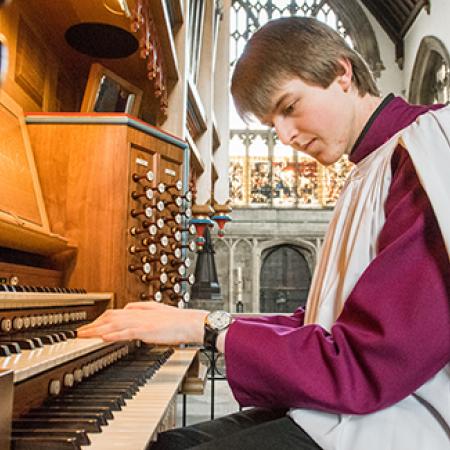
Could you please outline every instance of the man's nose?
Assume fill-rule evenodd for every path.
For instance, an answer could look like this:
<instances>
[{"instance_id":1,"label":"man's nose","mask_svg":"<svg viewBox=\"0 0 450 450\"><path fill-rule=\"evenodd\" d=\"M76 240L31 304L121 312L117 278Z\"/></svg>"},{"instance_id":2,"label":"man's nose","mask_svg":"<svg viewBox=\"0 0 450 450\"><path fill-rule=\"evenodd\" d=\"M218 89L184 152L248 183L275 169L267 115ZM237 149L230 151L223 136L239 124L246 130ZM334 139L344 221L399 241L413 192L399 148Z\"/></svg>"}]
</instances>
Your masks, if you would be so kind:
<instances>
[{"instance_id":1,"label":"man's nose","mask_svg":"<svg viewBox=\"0 0 450 450\"><path fill-rule=\"evenodd\" d=\"M293 123L293 121L288 118L280 117L274 120L274 127L277 134L281 142L285 145L293 145L298 134L297 130Z\"/></svg>"}]
</instances>

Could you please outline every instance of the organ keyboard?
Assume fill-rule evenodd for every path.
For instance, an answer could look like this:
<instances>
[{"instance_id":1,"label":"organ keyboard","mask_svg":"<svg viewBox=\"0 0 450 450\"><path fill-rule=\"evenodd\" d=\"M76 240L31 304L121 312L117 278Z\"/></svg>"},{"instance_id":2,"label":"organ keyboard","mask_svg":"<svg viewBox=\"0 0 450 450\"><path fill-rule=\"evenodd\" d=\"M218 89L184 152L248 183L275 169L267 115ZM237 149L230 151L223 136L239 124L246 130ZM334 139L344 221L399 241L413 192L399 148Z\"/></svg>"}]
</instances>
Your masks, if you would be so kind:
<instances>
[{"instance_id":1,"label":"organ keyboard","mask_svg":"<svg viewBox=\"0 0 450 450\"><path fill-rule=\"evenodd\" d=\"M194 348L178 349L154 347L134 342L107 343L99 339L77 339L75 333L76 328L94 319L112 304L112 294L23 292L0 292L0 344L12 351L6 356L0 356L0 371L13 371L14 397L12 412L11 450L58 450L105 449L144 450L159 431L175 426L175 396L197 352ZM22 345L25 340L31 341L33 348ZM59 340L44 339L52 335L59 336Z\"/></svg>"}]
</instances>

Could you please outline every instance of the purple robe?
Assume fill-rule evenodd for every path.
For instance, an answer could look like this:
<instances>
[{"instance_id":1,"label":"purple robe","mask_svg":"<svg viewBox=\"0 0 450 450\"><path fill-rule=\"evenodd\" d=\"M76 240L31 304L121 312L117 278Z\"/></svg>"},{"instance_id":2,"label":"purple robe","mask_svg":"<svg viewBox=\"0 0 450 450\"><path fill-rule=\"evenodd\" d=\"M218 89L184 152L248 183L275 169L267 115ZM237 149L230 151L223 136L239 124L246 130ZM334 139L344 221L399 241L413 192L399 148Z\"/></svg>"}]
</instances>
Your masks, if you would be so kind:
<instances>
[{"instance_id":1,"label":"purple robe","mask_svg":"<svg viewBox=\"0 0 450 450\"><path fill-rule=\"evenodd\" d=\"M446 365L450 357L450 268L448 256L435 216L406 151L398 146L391 161L393 177L385 207L386 220L379 237L377 255L360 277L345 303L343 311L329 332L318 325L303 325L303 312L300 308L291 317L277 316L235 320L228 331L225 343L225 352L228 380L236 400L243 406L292 407L313 409L335 413L364 414L376 411L396 403L416 390ZM388 97L370 119L351 153L351 161L357 163L431 107L409 105L400 98Z\"/></svg>"}]
</instances>

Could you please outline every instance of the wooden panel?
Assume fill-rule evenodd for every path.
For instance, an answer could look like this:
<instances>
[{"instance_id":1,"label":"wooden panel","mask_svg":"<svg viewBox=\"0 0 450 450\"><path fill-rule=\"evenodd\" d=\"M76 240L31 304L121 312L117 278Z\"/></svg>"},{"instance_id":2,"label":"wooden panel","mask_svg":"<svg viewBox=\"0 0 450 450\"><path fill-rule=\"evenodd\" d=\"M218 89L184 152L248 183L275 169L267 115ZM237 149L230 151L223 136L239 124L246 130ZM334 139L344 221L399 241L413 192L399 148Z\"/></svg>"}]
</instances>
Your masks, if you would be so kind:
<instances>
[{"instance_id":1,"label":"wooden panel","mask_svg":"<svg viewBox=\"0 0 450 450\"><path fill-rule=\"evenodd\" d=\"M0 262L0 279L4 278L9 281L13 277L18 277L18 283L22 285L55 287L63 287L63 273L60 271L35 267Z\"/></svg>"},{"instance_id":2,"label":"wooden panel","mask_svg":"<svg viewBox=\"0 0 450 450\"><path fill-rule=\"evenodd\" d=\"M132 200L131 195L132 191L142 192L142 184L134 182L131 178L132 174L136 173L140 175L145 174L149 169L156 173L158 160L157 153L144 147L138 146L134 143L131 143L130 162L129 199L129 210L133 209L140 210L144 210L144 205L148 201L140 199ZM139 299L141 294L154 294L153 284L149 285L142 283L139 277L139 273L128 273L127 278L127 298L132 299ZM142 221L140 218L134 218L128 214L127 230L134 226L139 228ZM137 265L142 264L138 255L132 255L127 253L128 264ZM140 240L129 235L127 248L132 245L139 244ZM153 273L157 272L157 264L152 264ZM126 266L124 264L124 270L127 270Z\"/></svg>"},{"instance_id":3,"label":"wooden panel","mask_svg":"<svg viewBox=\"0 0 450 450\"><path fill-rule=\"evenodd\" d=\"M77 111L80 109L81 99L80 101L81 96L74 85L73 86L73 81L68 78L62 71L58 71L56 89L55 110L57 111L66 112Z\"/></svg>"},{"instance_id":4,"label":"wooden panel","mask_svg":"<svg viewBox=\"0 0 450 450\"><path fill-rule=\"evenodd\" d=\"M82 287L91 291L116 291L121 302L126 295L125 284L126 269L123 264L126 259L126 229L125 225L127 202L128 168L128 156L126 140L126 126L67 125L49 124L44 126L30 125L30 134L35 151L38 171L42 182L42 188L52 229L64 234L78 249L75 265L69 276L68 287Z\"/></svg>"},{"instance_id":5,"label":"wooden panel","mask_svg":"<svg viewBox=\"0 0 450 450\"><path fill-rule=\"evenodd\" d=\"M2 137L0 144L0 190L2 194L0 201L0 210L20 218L42 225L42 220L36 195L35 186L36 179L33 175L31 166L32 162L31 150L27 141L26 131L23 126L20 108L3 93L0 99L0 130Z\"/></svg>"},{"instance_id":6,"label":"wooden panel","mask_svg":"<svg viewBox=\"0 0 450 450\"><path fill-rule=\"evenodd\" d=\"M21 17L19 23L16 59L15 80L41 108L43 105L43 100L45 84L46 67L47 65L46 53L39 39Z\"/></svg>"},{"instance_id":7,"label":"wooden panel","mask_svg":"<svg viewBox=\"0 0 450 450\"><path fill-rule=\"evenodd\" d=\"M112 291L116 293L116 307L122 307L128 302L138 300L141 293L148 293L149 285L144 285L137 274L128 272L128 264L141 265L139 257L129 255L128 247L132 245L142 241L130 236L129 229L133 226L139 226L140 221L130 216L131 209L142 209L144 202L135 202L130 195L135 190L143 191L142 185L138 185L130 178L134 172L141 173L152 170L155 174L154 186L161 181L171 182L182 177L183 150L170 143L126 125L101 124L80 124L49 123L45 124L29 124L30 134L35 151L37 164L52 229L64 234L78 249L76 260L67 283L68 287L82 287L90 291ZM176 176L165 174L165 168Z\"/></svg>"}]
</instances>

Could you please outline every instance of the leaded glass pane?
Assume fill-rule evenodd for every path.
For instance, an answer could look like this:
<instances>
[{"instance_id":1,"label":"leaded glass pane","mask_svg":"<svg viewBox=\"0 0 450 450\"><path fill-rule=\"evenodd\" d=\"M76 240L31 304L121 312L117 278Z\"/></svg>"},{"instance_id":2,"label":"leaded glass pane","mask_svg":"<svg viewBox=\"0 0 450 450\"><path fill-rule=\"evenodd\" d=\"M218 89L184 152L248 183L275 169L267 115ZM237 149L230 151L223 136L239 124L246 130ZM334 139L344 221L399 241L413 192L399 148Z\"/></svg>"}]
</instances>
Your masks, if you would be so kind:
<instances>
[{"instance_id":1,"label":"leaded glass pane","mask_svg":"<svg viewBox=\"0 0 450 450\"><path fill-rule=\"evenodd\" d=\"M306 156L299 156L296 168L298 205L301 207L321 207L318 196L318 168L319 164L313 158Z\"/></svg>"},{"instance_id":2,"label":"leaded glass pane","mask_svg":"<svg viewBox=\"0 0 450 450\"><path fill-rule=\"evenodd\" d=\"M295 169L294 150L291 148L278 143L277 143L274 148L272 164L272 181L273 203L273 207L292 207L296 205L296 182Z\"/></svg>"},{"instance_id":3,"label":"leaded glass pane","mask_svg":"<svg viewBox=\"0 0 450 450\"><path fill-rule=\"evenodd\" d=\"M244 172L245 158L241 157L231 157L230 160L229 177L230 187L230 194L233 201L234 205L244 205L247 203L244 194Z\"/></svg>"},{"instance_id":4,"label":"leaded glass pane","mask_svg":"<svg viewBox=\"0 0 450 450\"><path fill-rule=\"evenodd\" d=\"M261 135L257 135L252 141L249 147L248 156L250 175L249 204L269 206L271 199L270 172L270 167L269 150L266 142Z\"/></svg>"},{"instance_id":5,"label":"leaded glass pane","mask_svg":"<svg viewBox=\"0 0 450 450\"><path fill-rule=\"evenodd\" d=\"M324 168L323 193L323 198L322 202L324 206L331 206L335 204L347 177L353 165L348 159L348 158L345 154L339 161L332 165Z\"/></svg>"}]
</instances>

